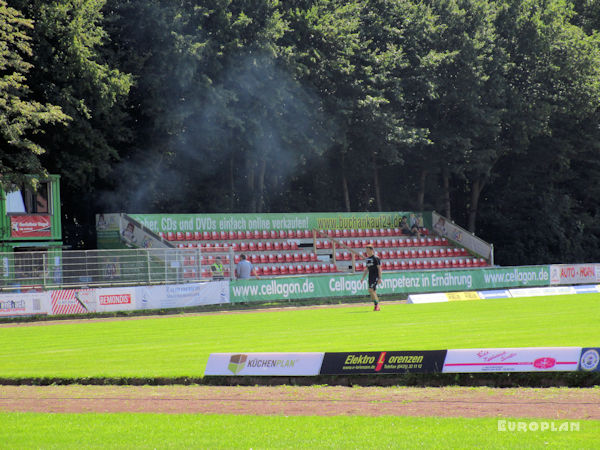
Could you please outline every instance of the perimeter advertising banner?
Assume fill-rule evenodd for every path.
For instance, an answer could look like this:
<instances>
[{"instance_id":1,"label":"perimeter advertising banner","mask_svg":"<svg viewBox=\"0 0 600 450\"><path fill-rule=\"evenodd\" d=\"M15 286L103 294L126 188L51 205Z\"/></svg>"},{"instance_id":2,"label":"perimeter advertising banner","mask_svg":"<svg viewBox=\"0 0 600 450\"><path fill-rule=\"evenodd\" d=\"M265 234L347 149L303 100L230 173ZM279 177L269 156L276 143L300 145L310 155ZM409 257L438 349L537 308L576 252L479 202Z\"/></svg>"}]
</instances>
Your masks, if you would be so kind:
<instances>
[{"instance_id":1,"label":"perimeter advertising banner","mask_svg":"<svg viewBox=\"0 0 600 450\"><path fill-rule=\"evenodd\" d=\"M550 282L552 285L581 284L591 284L600 282L600 265L594 264L577 264L573 265L550 265Z\"/></svg>"},{"instance_id":2,"label":"perimeter advertising banner","mask_svg":"<svg viewBox=\"0 0 600 450\"><path fill-rule=\"evenodd\" d=\"M47 215L19 215L10 217L11 227L11 237L16 238L45 237L51 237L51 218Z\"/></svg>"},{"instance_id":3,"label":"perimeter advertising banner","mask_svg":"<svg viewBox=\"0 0 600 450\"><path fill-rule=\"evenodd\" d=\"M345 229L394 228L399 227L402 217L406 216L411 224L415 223L421 226L431 227L431 213L397 212L365 213L325 213L229 214L130 214L130 216L154 232L218 231L293 230L329 229Z\"/></svg>"},{"instance_id":4,"label":"perimeter advertising banner","mask_svg":"<svg viewBox=\"0 0 600 450\"><path fill-rule=\"evenodd\" d=\"M136 288L136 309L153 309L176 308L227 303L229 302L229 281L213 281L204 283L192 283L172 285L143 286Z\"/></svg>"},{"instance_id":5,"label":"perimeter advertising banner","mask_svg":"<svg viewBox=\"0 0 600 450\"><path fill-rule=\"evenodd\" d=\"M501 348L448 350L442 372L449 373L498 372L540 372L577 371L580 359L581 347L538 347L536 348Z\"/></svg>"},{"instance_id":6,"label":"perimeter advertising banner","mask_svg":"<svg viewBox=\"0 0 600 450\"><path fill-rule=\"evenodd\" d=\"M318 375L323 359L324 353L316 352L314 353L213 353L209 356L204 375L209 376L310 376Z\"/></svg>"},{"instance_id":7,"label":"perimeter advertising banner","mask_svg":"<svg viewBox=\"0 0 600 450\"><path fill-rule=\"evenodd\" d=\"M600 372L600 348L581 348L581 356L579 362L579 371L585 371L590 372L592 371L596 372Z\"/></svg>"},{"instance_id":8,"label":"perimeter advertising banner","mask_svg":"<svg viewBox=\"0 0 600 450\"><path fill-rule=\"evenodd\" d=\"M45 315L50 313L50 292L33 292L31 293L16 293L0 294L0 317L9 317L35 315Z\"/></svg>"},{"instance_id":9,"label":"perimeter advertising banner","mask_svg":"<svg viewBox=\"0 0 600 450\"><path fill-rule=\"evenodd\" d=\"M382 282L377 291L382 294L409 293L423 293L441 291L465 291L527 286L549 286L549 266L525 266L518 267L465 270L410 272L384 272ZM303 277L294 277L260 280L244 280L232 281L230 285L230 297L232 302L241 302L271 300L292 299L323 298L341 296L359 296L367 294L367 280L361 281L362 274L347 274L343 275L330 275Z\"/></svg>"},{"instance_id":10,"label":"perimeter advertising banner","mask_svg":"<svg viewBox=\"0 0 600 450\"><path fill-rule=\"evenodd\" d=\"M372 352L357 352L325 353L320 374L325 375L358 374L415 373L426 373L441 372L444 364L446 350L435 350L433 351L394 351Z\"/></svg>"}]
</instances>

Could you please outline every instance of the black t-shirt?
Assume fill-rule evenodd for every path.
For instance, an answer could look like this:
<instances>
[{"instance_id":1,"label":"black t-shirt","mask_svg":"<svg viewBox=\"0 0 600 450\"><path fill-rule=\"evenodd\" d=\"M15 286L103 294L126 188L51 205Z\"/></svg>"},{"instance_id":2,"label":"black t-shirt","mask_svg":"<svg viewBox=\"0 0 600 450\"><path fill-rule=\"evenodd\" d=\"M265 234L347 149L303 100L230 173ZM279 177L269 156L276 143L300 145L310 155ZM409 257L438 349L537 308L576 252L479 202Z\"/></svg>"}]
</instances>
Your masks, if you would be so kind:
<instances>
[{"instance_id":1,"label":"black t-shirt","mask_svg":"<svg viewBox=\"0 0 600 450\"><path fill-rule=\"evenodd\" d=\"M368 268L369 272L369 279L373 280L379 278L379 272L378 267L381 263L379 258L374 255L373 256L367 257L366 260L366 267Z\"/></svg>"}]
</instances>

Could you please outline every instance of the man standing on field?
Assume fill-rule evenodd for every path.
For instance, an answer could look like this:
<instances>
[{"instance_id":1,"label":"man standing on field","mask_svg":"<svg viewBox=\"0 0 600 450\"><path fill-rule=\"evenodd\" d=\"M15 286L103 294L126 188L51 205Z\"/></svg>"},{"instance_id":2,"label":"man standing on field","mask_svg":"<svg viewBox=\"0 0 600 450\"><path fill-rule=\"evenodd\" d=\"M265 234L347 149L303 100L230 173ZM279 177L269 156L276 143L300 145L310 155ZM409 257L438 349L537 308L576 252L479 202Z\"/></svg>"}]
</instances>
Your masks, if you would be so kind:
<instances>
[{"instance_id":1,"label":"man standing on field","mask_svg":"<svg viewBox=\"0 0 600 450\"><path fill-rule=\"evenodd\" d=\"M368 272L368 290L371 298L374 303L374 311L380 311L378 294L376 293L377 285L382 282L382 272L380 259L374 254L374 249L372 245L367 245L366 250L367 255L366 262L366 267L360 282L362 282L367 274Z\"/></svg>"}]
</instances>

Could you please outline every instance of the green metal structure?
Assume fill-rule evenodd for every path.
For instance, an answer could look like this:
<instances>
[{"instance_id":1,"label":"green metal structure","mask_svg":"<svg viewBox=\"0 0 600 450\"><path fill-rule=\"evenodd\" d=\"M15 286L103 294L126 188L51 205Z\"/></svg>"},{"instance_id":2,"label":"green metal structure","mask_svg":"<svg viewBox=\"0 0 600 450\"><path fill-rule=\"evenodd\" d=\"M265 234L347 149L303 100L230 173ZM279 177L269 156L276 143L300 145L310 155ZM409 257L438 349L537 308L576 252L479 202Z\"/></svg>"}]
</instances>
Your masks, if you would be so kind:
<instances>
[{"instance_id":1,"label":"green metal structure","mask_svg":"<svg viewBox=\"0 0 600 450\"><path fill-rule=\"evenodd\" d=\"M48 268L55 278L60 273L62 262L62 237L60 193L60 175L49 175L47 179L36 181L36 190L25 184L8 189L0 188L0 252L2 256L0 263L0 285L6 286L16 282L22 286L24 280L30 280L25 284L37 285L43 279L48 277ZM41 268L36 272L35 267Z\"/></svg>"}]
</instances>

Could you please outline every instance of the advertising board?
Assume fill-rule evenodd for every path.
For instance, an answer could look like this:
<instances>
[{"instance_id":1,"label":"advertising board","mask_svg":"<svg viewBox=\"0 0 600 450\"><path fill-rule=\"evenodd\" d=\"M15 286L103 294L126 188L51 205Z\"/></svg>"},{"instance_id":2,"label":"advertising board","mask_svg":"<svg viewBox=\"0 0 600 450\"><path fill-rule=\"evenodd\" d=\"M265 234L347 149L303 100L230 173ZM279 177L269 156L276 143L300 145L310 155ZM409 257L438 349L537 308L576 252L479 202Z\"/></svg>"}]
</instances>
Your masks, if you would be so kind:
<instances>
[{"instance_id":1,"label":"advertising board","mask_svg":"<svg viewBox=\"0 0 600 450\"><path fill-rule=\"evenodd\" d=\"M0 294L0 317L9 317L35 315L47 315L50 311L50 292L33 292L31 293L14 293Z\"/></svg>"},{"instance_id":2,"label":"advertising board","mask_svg":"<svg viewBox=\"0 0 600 450\"><path fill-rule=\"evenodd\" d=\"M572 265L550 265L550 284L555 285L582 284L588 283L591 284L600 282L600 265L594 264L576 264Z\"/></svg>"},{"instance_id":3,"label":"advertising board","mask_svg":"<svg viewBox=\"0 0 600 450\"><path fill-rule=\"evenodd\" d=\"M69 289L67 290L59 290L51 291L51 315L82 314L96 311L97 306L96 289Z\"/></svg>"},{"instance_id":4,"label":"advertising board","mask_svg":"<svg viewBox=\"0 0 600 450\"><path fill-rule=\"evenodd\" d=\"M152 309L175 308L217 304L229 303L229 281L213 281L202 283L191 283L172 285L140 286L136 290L136 309Z\"/></svg>"},{"instance_id":5,"label":"advertising board","mask_svg":"<svg viewBox=\"0 0 600 450\"><path fill-rule=\"evenodd\" d=\"M538 347L536 348L500 348L478 349L456 349L448 350L442 372L449 373L492 372L532 372L577 371L581 352L581 347Z\"/></svg>"},{"instance_id":6,"label":"advertising board","mask_svg":"<svg viewBox=\"0 0 600 450\"><path fill-rule=\"evenodd\" d=\"M18 215L16 216L10 216L11 228L11 237L16 238L45 237L52 237L51 228L51 220L50 216L44 215Z\"/></svg>"},{"instance_id":7,"label":"advertising board","mask_svg":"<svg viewBox=\"0 0 600 450\"><path fill-rule=\"evenodd\" d=\"M524 266L519 267L455 270L444 270L389 272L384 273L382 283L378 288L379 294L404 294L438 292L465 291L527 286L549 286L549 266ZM238 280L230 284L230 297L232 302L240 302L287 299L324 298L340 296L364 296L367 292L367 280L360 281L362 274L329 275L304 277L283 277L265 280Z\"/></svg>"},{"instance_id":8,"label":"advertising board","mask_svg":"<svg viewBox=\"0 0 600 450\"><path fill-rule=\"evenodd\" d=\"M581 348L581 355L579 361L579 370L589 372L600 372L600 348Z\"/></svg>"},{"instance_id":9,"label":"advertising board","mask_svg":"<svg viewBox=\"0 0 600 450\"><path fill-rule=\"evenodd\" d=\"M311 353L212 353L209 357L204 374L206 376L307 376L318 375L323 359L324 353L318 352Z\"/></svg>"},{"instance_id":10,"label":"advertising board","mask_svg":"<svg viewBox=\"0 0 600 450\"><path fill-rule=\"evenodd\" d=\"M325 375L354 374L425 373L442 372L446 350L428 351L393 351L371 352L347 352L325 353L320 374Z\"/></svg>"}]
</instances>

